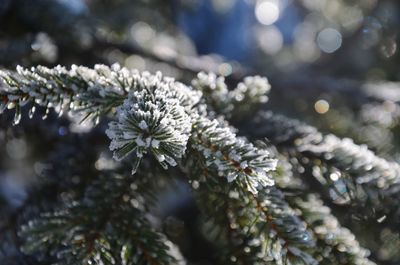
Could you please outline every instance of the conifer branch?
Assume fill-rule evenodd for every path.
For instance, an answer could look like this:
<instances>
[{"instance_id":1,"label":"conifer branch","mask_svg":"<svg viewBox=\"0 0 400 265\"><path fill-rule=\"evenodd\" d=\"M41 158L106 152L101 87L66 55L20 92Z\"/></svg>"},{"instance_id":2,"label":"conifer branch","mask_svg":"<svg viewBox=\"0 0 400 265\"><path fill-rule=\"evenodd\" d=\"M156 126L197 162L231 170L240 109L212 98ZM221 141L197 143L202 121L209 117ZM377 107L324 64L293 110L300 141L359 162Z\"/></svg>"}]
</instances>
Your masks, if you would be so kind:
<instances>
[{"instance_id":1,"label":"conifer branch","mask_svg":"<svg viewBox=\"0 0 400 265\"><path fill-rule=\"evenodd\" d=\"M111 122L107 131L107 135L111 140L110 149L114 151L114 159L121 160L133 152L135 152L135 159L133 169L133 173L135 172L143 155L150 151L163 167L167 170L168 164L174 166L177 164L176 159L181 158L185 151L192 125L189 116L193 107L200 99L200 94L171 79L162 78L161 74L154 76L149 75L143 77L128 96L121 107L118 108L117 112L118 122Z\"/></svg>"},{"instance_id":2,"label":"conifer branch","mask_svg":"<svg viewBox=\"0 0 400 265\"><path fill-rule=\"evenodd\" d=\"M236 136L227 128L217 128L217 123L200 118L206 107L193 108L200 100L201 94L170 78L163 77L159 74L154 76L146 72L142 74L114 65L110 68L103 65L96 65L94 69L83 67L74 66L69 70L59 66L52 69L40 66L29 70L18 67L17 72L5 71L0 72L2 83L0 92L3 98L2 107L7 108L16 107L15 123L20 122L20 107L30 101L46 107L57 107L61 114L64 106L69 110L77 110L84 111L87 117L99 117L119 106L117 113L118 122L111 122L107 134L112 139L110 149L114 151L115 158L120 160L135 151L133 171L134 173L143 154L150 151L164 168L168 165L176 165L176 158L180 158L183 154L190 134L192 124L196 132L197 128L202 129L211 136L216 138L216 144L223 144L225 137L229 139L229 143L224 143L222 147L225 155L237 153L245 154L252 164L242 169L249 169L254 166L254 171L244 173L253 176L244 180L256 188L258 182L264 185L268 184L268 179L262 169L274 170L270 160L266 159L268 154L263 154L241 140L236 143ZM233 181L239 173L243 175L243 170L229 172L228 180Z\"/></svg>"},{"instance_id":3,"label":"conifer branch","mask_svg":"<svg viewBox=\"0 0 400 265\"><path fill-rule=\"evenodd\" d=\"M243 264L278 264L292 264L289 262L301 261L305 264L317 264L315 260L307 253L314 244L309 233L287 204L281 192L276 187L267 187L260 185L253 185L250 189L247 182L238 181L228 188L221 177L231 174L227 166L232 165L234 169L248 173L255 171L268 173L268 168L255 170L251 168L245 168L241 167L244 157L239 153L224 154L218 143L222 142L230 144L229 137L224 137L225 141L216 141L217 144L210 143L209 139L219 140L218 134L208 134L201 130L195 130L200 134L191 136L196 141L190 145L190 153L197 155L187 158L184 171L189 175L199 198L199 203L208 218L219 227L224 228L232 252L227 253L229 259L224 261ZM208 122L217 126L217 121ZM214 159L214 164L210 163L210 157ZM257 149L261 152L269 153L262 149Z\"/></svg>"},{"instance_id":4,"label":"conifer branch","mask_svg":"<svg viewBox=\"0 0 400 265\"><path fill-rule=\"evenodd\" d=\"M314 234L317 238L317 243L321 247L315 249L321 260L321 264L343 264L366 265L374 265L375 263L365 258L370 255L369 251L361 247L355 238L355 235L353 234L346 228L341 227L338 220L330 213L330 209L326 206L324 206L321 200L314 194L310 194L305 198L292 198L291 203L296 208L301 210L302 218L309 224L312 229Z\"/></svg>"},{"instance_id":5,"label":"conifer branch","mask_svg":"<svg viewBox=\"0 0 400 265\"><path fill-rule=\"evenodd\" d=\"M202 158L209 171L212 170L216 176L221 176L226 177L228 182L232 182L236 180L244 185L252 194L257 194L258 187L264 187L274 185L272 178L268 174L276 168L276 160L271 158L268 152L257 148L244 138L239 138L234 134L230 128L223 125L216 120L211 120L206 117L200 117L194 122L190 145L194 151L195 149Z\"/></svg>"},{"instance_id":6,"label":"conifer branch","mask_svg":"<svg viewBox=\"0 0 400 265\"><path fill-rule=\"evenodd\" d=\"M303 167L308 168L307 174L312 173L323 185L330 184L330 188L335 188L335 181L342 181L346 187L346 191L337 193L339 197L344 195L354 203L359 203L363 204L367 199L376 209L381 209L380 202L384 201L390 204L391 199L397 198L397 192L400 180L400 166L395 162L391 162L377 156L365 146L356 145L351 139L341 139L333 135L324 135L319 132L313 127L293 119L270 112L261 111L257 115L251 126L256 126L258 130L248 132L255 138L266 137L282 151L293 156L298 158L298 160ZM387 208L382 211L389 212L393 209L386 204ZM358 194L361 192L359 188L362 188L362 194Z\"/></svg>"},{"instance_id":7,"label":"conifer branch","mask_svg":"<svg viewBox=\"0 0 400 265\"><path fill-rule=\"evenodd\" d=\"M203 97L210 108L220 114L224 114L226 118L231 119L233 116L237 122L245 118L256 110L263 103L268 102L268 97L267 95L270 90L270 85L268 81L265 77L255 76L248 76L244 78L243 82L239 82L237 86L233 90L229 90L224 77L215 75L214 73L208 73L200 72L195 79L192 80L192 86L203 93Z\"/></svg>"},{"instance_id":8,"label":"conifer branch","mask_svg":"<svg viewBox=\"0 0 400 265\"><path fill-rule=\"evenodd\" d=\"M312 256L318 260L320 264L353 264L374 265L375 263L368 259L370 251L361 247L354 234L348 229L342 226L337 218L331 212L331 208L325 205L317 193L310 193L310 189L304 179L299 177L299 168L301 164L296 163L294 157L290 158L278 153L276 149L270 149L279 159L275 176L276 185L284 190L285 198L289 205L297 214L298 218L307 224L307 228L316 244L312 252Z\"/></svg>"},{"instance_id":9,"label":"conifer branch","mask_svg":"<svg viewBox=\"0 0 400 265\"><path fill-rule=\"evenodd\" d=\"M169 248L165 243L165 237L151 227L145 217L144 201L139 192L143 187L138 187L135 183L124 177L107 175L102 177L89 187L84 198L77 202L72 203L65 208L57 211L43 214L37 219L22 227L19 235L25 240L23 250L26 254L39 253L55 256L59 263L53 264L91 264L95 263L110 264L176 264L177 260L169 254Z\"/></svg>"},{"instance_id":10,"label":"conifer branch","mask_svg":"<svg viewBox=\"0 0 400 265\"><path fill-rule=\"evenodd\" d=\"M38 105L46 108L46 115L42 118L46 118L50 108L54 108L61 116L64 112L77 111L82 111L89 118L97 119L112 110L114 107L119 106L130 89L140 77L139 73L135 71L130 72L125 68L120 69L120 67L116 65L111 68L103 65L97 65L92 69L86 67L73 65L70 70L60 66L51 69L43 66L33 67L29 70L18 66L15 72L4 70L0 70L0 112L3 112L6 108L10 109L15 108L14 124L18 124L21 118L21 107L32 102L29 115L31 118L35 110L35 106Z\"/></svg>"},{"instance_id":11,"label":"conifer branch","mask_svg":"<svg viewBox=\"0 0 400 265\"><path fill-rule=\"evenodd\" d=\"M135 173L145 155L150 153L164 169L178 165L189 178L197 192L203 211L209 213L211 221L221 228L230 245L228 262L240 262L244 264L317 264L324 247L329 246L340 251L343 243L346 259L361 264L371 264L365 257L367 253L358 246L357 240L343 242L344 229L333 236L338 240L332 245L319 231L318 224L328 229L328 222L311 205L289 200L275 184L273 173L276 169L277 161L267 147L253 144L243 137L238 137L223 117L215 118L222 113L229 119L243 120L268 99L266 95L270 88L268 81L260 77L248 77L233 90L229 91L223 79L211 74L202 73L192 82L193 88L184 85L170 78L127 70L116 65L111 68L97 65L94 69L73 66L70 71L60 67L52 69L39 67L28 70L19 68L16 73L8 71L0 71L2 83L0 90L3 100L3 107L17 107L16 122L21 108L28 101L48 108L53 107L60 113L65 105L67 111L82 111L90 118L99 118L109 112L116 120L109 123L107 135L111 140L110 148L116 160L133 157L133 173ZM115 176L104 184L101 177L82 199L60 210L43 215L23 229L21 234L25 239L27 253L42 252L56 252L67 262L101 262L113 264L129 253L135 253L126 260L126 264L142 262L149 264L169 264L174 261L168 254L161 235L152 231L145 218L146 208L128 206L124 198L131 192L123 189L108 190L122 183ZM396 185L398 176L395 165L354 144L330 135L324 136L315 129L271 113L260 112L256 119L250 122L250 126L258 126L258 131L245 132L253 138L267 137L282 151L297 158L303 167L306 161L319 161L325 166L351 176L371 194L378 188L387 194ZM143 190L131 196L141 196L147 193ZM134 224L128 224L129 217L138 221ZM105 217L104 210L110 210L110 214ZM139 240L143 236L148 236L146 241ZM113 209L109 205L119 205ZM72 233L64 233L68 228ZM309 207L308 212L303 207Z\"/></svg>"},{"instance_id":12,"label":"conifer branch","mask_svg":"<svg viewBox=\"0 0 400 265\"><path fill-rule=\"evenodd\" d=\"M298 205L299 200L295 203L289 195L288 199L292 207L301 213L302 219L312 231L313 238L317 241L319 247L311 254L314 257L327 255L326 252L323 254L317 254L321 249L325 249L333 244L331 241L325 238L326 242L321 239L321 229L329 230L333 229L337 229L337 233L330 236L336 242L331 253L326 258L325 262L334 262L330 264L375 264L366 258L369 252L359 247L358 243L347 229L341 228L336 218L330 215L326 216L317 215L318 210L323 211L329 208L324 207L320 208L316 207L308 210L313 212L303 211L303 208ZM317 139L324 137L311 126L299 126L296 121L284 123L276 118L277 114L267 113L273 118L269 119L257 117L245 126L249 130L244 130L247 134L256 139L267 137L280 148L284 147L287 152L293 153L292 149L295 149L297 141L314 137ZM218 102L218 99L226 99L227 89L222 77L216 77L211 74L208 76L199 74L199 80L194 80L194 85L200 87L204 94L208 93L212 96L205 97L212 106L226 106L226 101ZM285 169L281 172L282 161L280 161L276 174L281 174L285 175L278 178L277 186L284 188L286 184L280 182L282 178L286 178L291 184L298 183L305 184L301 179L297 180L293 176L299 172L292 173L291 170L298 170L287 163L289 169ZM329 221L336 222L335 228L329 227ZM253 89L258 92L260 90L249 85L250 92ZM315 220L316 216L324 217L326 219L322 219ZM224 113L224 109L219 108L217 112ZM344 165L341 169L345 171L348 165ZM288 159L284 156L278 156L279 159ZM331 154L331 150L325 152L325 155ZM349 236L349 239L341 237L344 235ZM340 251L334 248L340 245ZM303 154L301 149L296 152ZM280 197L273 196L274 200ZM350 152L347 156L354 155ZM363 162L363 157L358 159ZM275 151L274 156L279 154ZM301 156L297 159L303 160ZM383 161L379 157L378 161ZM317 200L316 204L321 203ZM260 112L264 116L264 112ZM338 242L342 242L341 246ZM269 90L263 89L267 92ZM340 257L344 256L347 258Z\"/></svg>"},{"instance_id":13,"label":"conifer branch","mask_svg":"<svg viewBox=\"0 0 400 265\"><path fill-rule=\"evenodd\" d=\"M223 248L225 252L223 263L242 264L290 264L295 261L307 264L316 264L316 261L306 252L310 252L314 244L310 234L286 203L282 193L275 187L259 188L256 195L248 191L247 188L238 183L232 187L227 187L223 180L216 172L209 169L201 157L196 156L188 160L188 166L191 170L191 182L195 183L198 200L205 215L211 221L214 231L218 226L222 233L223 237L228 241L229 249Z\"/></svg>"},{"instance_id":14,"label":"conifer branch","mask_svg":"<svg viewBox=\"0 0 400 265\"><path fill-rule=\"evenodd\" d=\"M99 264L144 265L173 264L185 265L184 259L167 236L182 248L190 263L204 263L255 265L353 265L398 264L399 230L400 164L386 160L393 151L397 157L400 110L399 83L344 80L321 76L319 72L301 69L273 75L273 83L278 89L271 94L269 80L259 76L245 76L255 71L235 62L227 62L219 56L191 56L194 46L164 23L172 23L172 15L179 15L179 23L187 20L189 12L182 5L168 1L100 1L0 0L0 17L4 25L1 30L0 65L72 63L87 65L116 61L141 68L162 69L190 83L191 87L157 73L140 72L115 65L78 66L49 68L42 66L12 70L0 69L0 114L9 109L14 109L0 118L0 123L7 123L14 116L13 125L25 123L12 129L0 124L0 150L4 155L0 162L5 167L0 172L0 196L0 265ZM355 14L358 28L364 46L376 46L389 64L396 61L396 37L387 20L394 15L375 12L388 7L369 3L364 6L351 7L345 15L336 12L347 5L337 5L331 15L343 21ZM354 140L321 133L315 128L293 119L267 111L256 112L271 98L275 99L270 108L299 111L307 115L304 101L315 102L320 96L331 104L322 125L344 111L356 115L337 120L340 124L329 129ZM251 10L242 5L217 5L212 3L195 7L200 13L216 11L235 16ZM326 53L323 32L308 32L309 23L300 23L299 40L304 41L311 35L319 35L315 47ZM78 132L74 117L57 119L52 112L60 116L77 114L99 126L85 126L89 133ZM387 66L367 72L373 77L397 78ZM46 131L37 128L36 109L50 119L42 124ZM169 215L179 220L179 230L170 231ZM345 38L353 29L346 26L336 36ZM179 177L179 193L168 188ZM14 190L24 191L16 203L12 200ZM197 251L198 243L210 247L215 251ZM257 1L249 1L258 12L261 7ZM182 177L194 190L189 195ZM27 123L20 117L25 114L32 119ZM165 227L165 236L154 228ZM154 7L172 7L149 12ZM190 26L187 30L192 33L199 30ZM299 4L303 8L312 11L310 6ZM343 44L337 52L343 56ZM193 204L191 195L195 196L197 205ZM371 149L356 143L366 143ZM162 216L169 219L164 225ZM286 63L277 68L288 68Z\"/></svg>"}]
</instances>

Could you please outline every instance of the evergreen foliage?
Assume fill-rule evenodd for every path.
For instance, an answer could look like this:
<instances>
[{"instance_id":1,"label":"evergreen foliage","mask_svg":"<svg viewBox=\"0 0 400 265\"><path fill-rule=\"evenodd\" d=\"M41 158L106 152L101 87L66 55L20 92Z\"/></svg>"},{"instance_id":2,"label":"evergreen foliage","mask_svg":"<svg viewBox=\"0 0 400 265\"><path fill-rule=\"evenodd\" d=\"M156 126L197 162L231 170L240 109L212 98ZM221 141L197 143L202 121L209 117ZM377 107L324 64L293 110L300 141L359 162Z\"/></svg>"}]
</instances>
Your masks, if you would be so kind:
<instances>
[{"instance_id":1,"label":"evergreen foliage","mask_svg":"<svg viewBox=\"0 0 400 265\"><path fill-rule=\"evenodd\" d=\"M269 265L400 265L400 183L400 87L397 63L399 59L399 37L398 0L363 1L173 0L0 0L0 191L0 265L64 265L80 264L207 265L212 264Z\"/></svg>"},{"instance_id":2,"label":"evergreen foliage","mask_svg":"<svg viewBox=\"0 0 400 265\"><path fill-rule=\"evenodd\" d=\"M37 202L36 218L19 217L22 223L17 234L23 246L16 253L47 264L175 264L185 261L165 235L155 229L151 216L160 179L171 183L178 176L185 176L192 187L204 220L202 228L218 250L216 259L223 264L376 264L368 259L369 251L363 248L350 231L343 227L316 193L321 191L328 204L341 197L349 206L366 201L377 204L386 203L389 197L396 196L400 166L377 156L364 146L358 146L349 139L341 139L333 135L324 135L312 127L290 118L263 110L253 113L266 101L270 86L267 79L258 76L246 78L230 91L223 78L201 72L192 82L193 88L159 74L141 73L115 65L111 67L96 65L93 69L79 66L47 68L41 66L30 69L18 67L16 71L1 70L1 87L2 109L15 109L14 124L18 123L25 104L30 107L30 115L37 106L45 107L45 116L52 107L59 115L83 113L84 119L91 118L98 122L111 119L106 133L111 142L109 147L118 163L107 160L106 166L79 172L79 161L71 162L69 170L62 171L63 165L43 173L47 181L37 191L53 186L64 191L64 199L47 206ZM376 209L394 218L395 205L380 208L376 204ZM250 129L237 130L229 125L228 119L236 123ZM85 185L80 191L74 187L74 182L84 181ZM105 134L93 128L82 144L94 133ZM72 150L70 157L88 150ZM329 196L327 190L336 191L336 197ZM271 141L266 143L257 141L266 137ZM50 164L55 165L61 158L56 158ZM320 185L313 191L315 180ZM237 131L250 137L238 136ZM160 171L159 164L166 172Z\"/></svg>"}]
</instances>

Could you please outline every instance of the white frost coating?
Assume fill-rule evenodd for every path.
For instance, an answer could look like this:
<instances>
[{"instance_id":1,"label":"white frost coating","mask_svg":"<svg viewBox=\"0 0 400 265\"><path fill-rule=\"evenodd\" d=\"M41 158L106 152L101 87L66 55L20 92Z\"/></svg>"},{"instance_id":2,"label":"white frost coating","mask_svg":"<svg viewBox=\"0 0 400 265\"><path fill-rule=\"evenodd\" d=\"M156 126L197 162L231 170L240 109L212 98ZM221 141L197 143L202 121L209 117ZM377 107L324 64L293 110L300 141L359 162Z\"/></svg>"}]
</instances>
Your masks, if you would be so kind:
<instances>
[{"instance_id":1,"label":"white frost coating","mask_svg":"<svg viewBox=\"0 0 400 265\"><path fill-rule=\"evenodd\" d=\"M318 154L329 160L335 158L340 164L340 166L346 168L348 172L352 173L359 174L356 180L358 184L375 183L381 188L387 188L392 185L400 182L400 167L398 163L388 161L375 155L366 145L356 145L351 139L347 138L341 139L331 134L325 136L321 142L317 143L306 143L298 147L301 152L308 151Z\"/></svg>"},{"instance_id":2,"label":"white frost coating","mask_svg":"<svg viewBox=\"0 0 400 265\"><path fill-rule=\"evenodd\" d=\"M164 79L159 72L155 76L145 72L134 77L134 88L129 92L128 97L124 102L117 110L118 122L110 122L107 134L111 140L110 148L114 153L115 157L120 160L124 158L131 153L135 154L135 159L140 159L145 153L152 153L163 167L174 166L177 164L176 160L182 157L186 150L186 146L189 138L192 127L191 117L188 114L193 107L200 99L201 94L177 82L170 78Z\"/></svg>"},{"instance_id":3,"label":"white frost coating","mask_svg":"<svg viewBox=\"0 0 400 265\"><path fill-rule=\"evenodd\" d=\"M136 138L135 141L139 147L140 146L145 147L146 145L147 144L143 141L141 136L140 136Z\"/></svg>"},{"instance_id":4,"label":"white frost coating","mask_svg":"<svg viewBox=\"0 0 400 265\"><path fill-rule=\"evenodd\" d=\"M148 127L147 123L143 120L139 123L139 127L143 130L147 130L148 128Z\"/></svg>"},{"instance_id":5,"label":"white frost coating","mask_svg":"<svg viewBox=\"0 0 400 265\"><path fill-rule=\"evenodd\" d=\"M0 102L0 109L10 101L21 106L29 102L33 102L41 106L49 108L51 107L61 114L66 111L82 111L88 114L90 118L97 118L99 115L109 111L117 99L121 100L134 85L135 80L139 77L139 73L134 70L129 70L116 65L110 67L103 65L95 65L94 69L81 66L72 65L70 69L60 66L49 68L42 66L32 67L28 69L17 65L16 72L4 70L0 70L0 95L8 95L8 102Z\"/></svg>"},{"instance_id":6,"label":"white frost coating","mask_svg":"<svg viewBox=\"0 0 400 265\"><path fill-rule=\"evenodd\" d=\"M158 148L159 148L160 141L156 139L153 139L151 143L152 147L157 149Z\"/></svg>"},{"instance_id":7,"label":"white frost coating","mask_svg":"<svg viewBox=\"0 0 400 265\"><path fill-rule=\"evenodd\" d=\"M238 175L233 172L232 172L228 174L227 177L227 181L230 183L234 181L237 177L237 176Z\"/></svg>"},{"instance_id":8,"label":"white frost coating","mask_svg":"<svg viewBox=\"0 0 400 265\"><path fill-rule=\"evenodd\" d=\"M192 82L192 86L203 92L203 96L208 104L215 110L228 116L232 115L232 112L244 112L248 111L248 107L269 101L267 95L271 88L267 78L259 76L250 76L245 78L243 82L239 83L235 89L229 91L225 82L224 77L219 77L212 73L208 73L200 72Z\"/></svg>"},{"instance_id":9,"label":"white frost coating","mask_svg":"<svg viewBox=\"0 0 400 265\"><path fill-rule=\"evenodd\" d=\"M247 186L248 191L256 194L261 186L271 186L275 184L272 177L266 173L275 170L277 161L271 158L269 152L265 150L257 148L246 140L242 138L238 138L229 128L221 124L216 120L211 120L200 115L195 121L193 126L197 129L192 132L192 138L194 143L191 147L197 150L203 155L205 164L209 170L214 170L218 176L222 176L226 177L228 182L232 182L238 179Z\"/></svg>"},{"instance_id":10,"label":"white frost coating","mask_svg":"<svg viewBox=\"0 0 400 265\"><path fill-rule=\"evenodd\" d=\"M237 153L234 149L233 152L232 150L229 154L229 157L233 160L239 162L241 160L241 156L238 154Z\"/></svg>"},{"instance_id":11,"label":"white frost coating","mask_svg":"<svg viewBox=\"0 0 400 265\"><path fill-rule=\"evenodd\" d=\"M228 98L234 105L236 101L237 102L246 101L246 104L264 103L268 101L267 93L270 91L271 87L269 83L267 78L258 76L250 76L245 78L243 82L239 83L235 89L229 92Z\"/></svg>"}]
</instances>

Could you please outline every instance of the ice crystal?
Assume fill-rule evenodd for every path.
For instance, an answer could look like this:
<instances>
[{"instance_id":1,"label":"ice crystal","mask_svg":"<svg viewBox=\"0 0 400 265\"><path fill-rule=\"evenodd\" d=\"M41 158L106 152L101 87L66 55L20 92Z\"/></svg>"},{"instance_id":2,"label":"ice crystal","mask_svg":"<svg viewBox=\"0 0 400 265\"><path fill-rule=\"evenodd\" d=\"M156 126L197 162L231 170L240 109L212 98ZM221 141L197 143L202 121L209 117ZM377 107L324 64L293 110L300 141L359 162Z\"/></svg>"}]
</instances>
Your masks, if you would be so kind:
<instances>
[{"instance_id":1,"label":"ice crystal","mask_svg":"<svg viewBox=\"0 0 400 265\"><path fill-rule=\"evenodd\" d=\"M271 158L269 152L265 150L256 148L253 144L249 143L246 139L237 137L229 127L222 126L217 120L211 120L205 117L200 117L194 122L193 143L192 147L197 150L204 157L206 165L211 169L216 170L219 176L225 176L229 183L239 179L245 183L247 189L253 193L257 193L257 188L261 186L269 186L274 184L272 177L267 173L275 169L276 165L276 160Z\"/></svg>"},{"instance_id":2,"label":"ice crystal","mask_svg":"<svg viewBox=\"0 0 400 265\"><path fill-rule=\"evenodd\" d=\"M150 152L165 169L168 165L175 166L177 161L184 154L192 126L191 119L187 111L197 103L200 97L200 94L181 84L176 82L172 79L162 78L161 74L153 75L144 72L135 82L135 87L129 93L128 97L124 102L117 110L117 115L118 121L111 122L107 131L107 135L111 140L110 148L114 153L114 159L121 160L133 152L135 157L133 173L135 172L143 155Z\"/></svg>"}]
</instances>

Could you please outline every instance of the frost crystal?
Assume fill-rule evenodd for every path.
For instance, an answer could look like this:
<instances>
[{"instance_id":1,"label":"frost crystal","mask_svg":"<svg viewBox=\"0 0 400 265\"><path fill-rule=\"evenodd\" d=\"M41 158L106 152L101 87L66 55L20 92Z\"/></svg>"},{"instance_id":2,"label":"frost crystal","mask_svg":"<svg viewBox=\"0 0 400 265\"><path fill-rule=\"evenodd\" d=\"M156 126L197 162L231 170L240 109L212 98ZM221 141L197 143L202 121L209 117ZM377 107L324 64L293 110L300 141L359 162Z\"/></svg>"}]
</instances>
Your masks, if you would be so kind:
<instances>
[{"instance_id":1,"label":"frost crystal","mask_svg":"<svg viewBox=\"0 0 400 265\"><path fill-rule=\"evenodd\" d=\"M219 77L213 73L208 73L200 72L192 82L192 86L198 90L203 92L203 97L212 110L224 115L229 118L232 116L241 116L251 114L253 109L268 100L267 95L271 88L267 78L258 76L251 76L244 78L243 82L240 82L235 89L229 91L225 82L224 77Z\"/></svg>"},{"instance_id":2,"label":"frost crystal","mask_svg":"<svg viewBox=\"0 0 400 265\"><path fill-rule=\"evenodd\" d=\"M269 99L266 95L270 90L270 85L267 78L258 76L249 76L244 79L242 83L239 83L237 87L230 93L230 97L235 101L241 101L245 99L252 101L256 101L261 103L265 102Z\"/></svg>"},{"instance_id":3,"label":"frost crystal","mask_svg":"<svg viewBox=\"0 0 400 265\"><path fill-rule=\"evenodd\" d=\"M223 126L216 120L211 120L205 117L200 117L194 122L193 141L193 148L197 150L203 155L206 165L211 169L215 170L219 176L225 176L228 182L232 182L238 180L245 184L247 189L253 193L257 193L260 186L270 186L274 184L272 177L268 173L276 168L276 160L271 158L269 152L265 150L257 148L246 140L242 138L238 138L228 127Z\"/></svg>"},{"instance_id":4,"label":"frost crystal","mask_svg":"<svg viewBox=\"0 0 400 265\"><path fill-rule=\"evenodd\" d=\"M200 94L181 84L176 82L172 79L162 78L160 73L154 76L146 72L141 75L136 77L134 83L136 87L130 91L128 97L124 102L117 110L118 121L110 122L109 127L106 133L111 140L110 148L114 153L115 160L121 160L130 154L134 152L135 161L133 172L135 172L143 155L149 152L153 154L160 164L165 168L169 165L174 166L177 164L176 159L181 158L185 151L189 136L192 128L191 119L187 112L191 108L200 100Z\"/></svg>"},{"instance_id":5,"label":"frost crystal","mask_svg":"<svg viewBox=\"0 0 400 265\"><path fill-rule=\"evenodd\" d=\"M95 120L101 115L107 113L120 104L130 88L134 85L135 77L140 75L137 71L121 68L117 65L110 67L103 65L95 65L94 69L81 66L72 65L70 69L60 66L49 68L42 66L33 67L29 69L18 66L15 72L4 70L0 70L0 97L4 99L0 101L0 112L5 107L15 105L20 108L30 102L44 107L48 109L53 108L58 112L60 116L65 112L83 111L85 117ZM30 117L33 117L34 109L30 113Z\"/></svg>"}]
</instances>

